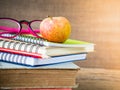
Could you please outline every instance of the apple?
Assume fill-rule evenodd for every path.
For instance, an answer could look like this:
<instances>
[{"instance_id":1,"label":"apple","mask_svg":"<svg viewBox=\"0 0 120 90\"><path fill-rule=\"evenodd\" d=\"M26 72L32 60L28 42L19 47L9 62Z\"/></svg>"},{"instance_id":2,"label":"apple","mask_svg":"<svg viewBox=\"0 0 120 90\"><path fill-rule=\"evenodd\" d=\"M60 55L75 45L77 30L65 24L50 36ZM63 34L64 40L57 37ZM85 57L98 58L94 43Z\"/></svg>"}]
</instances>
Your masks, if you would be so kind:
<instances>
[{"instance_id":1,"label":"apple","mask_svg":"<svg viewBox=\"0 0 120 90\"><path fill-rule=\"evenodd\" d=\"M40 24L40 33L44 39L45 39L52 42L56 42L60 43L63 42L69 38L71 31L71 26L69 20L64 17L48 17L44 19L43 19L41 23Z\"/></svg>"}]
</instances>

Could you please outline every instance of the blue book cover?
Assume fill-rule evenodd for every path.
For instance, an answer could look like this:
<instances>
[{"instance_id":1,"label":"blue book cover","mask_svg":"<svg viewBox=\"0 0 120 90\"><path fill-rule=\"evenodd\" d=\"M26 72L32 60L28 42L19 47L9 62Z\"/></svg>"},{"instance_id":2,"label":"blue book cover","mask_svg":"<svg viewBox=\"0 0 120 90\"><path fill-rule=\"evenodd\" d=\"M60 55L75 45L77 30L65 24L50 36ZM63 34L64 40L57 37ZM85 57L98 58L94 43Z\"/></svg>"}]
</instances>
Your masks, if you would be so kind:
<instances>
[{"instance_id":1,"label":"blue book cover","mask_svg":"<svg viewBox=\"0 0 120 90\"><path fill-rule=\"evenodd\" d=\"M38 66L47 65L60 63L67 62L71 62L79 60L85 60L86 58L87 53L74 54L68 55L57 56L48 58L35 58L28 56L26 56L15 54L4 52L0 52L0 62L7 62L17 64L28 66L34 66L32 67Z\"/></svg>"}]
</instances>

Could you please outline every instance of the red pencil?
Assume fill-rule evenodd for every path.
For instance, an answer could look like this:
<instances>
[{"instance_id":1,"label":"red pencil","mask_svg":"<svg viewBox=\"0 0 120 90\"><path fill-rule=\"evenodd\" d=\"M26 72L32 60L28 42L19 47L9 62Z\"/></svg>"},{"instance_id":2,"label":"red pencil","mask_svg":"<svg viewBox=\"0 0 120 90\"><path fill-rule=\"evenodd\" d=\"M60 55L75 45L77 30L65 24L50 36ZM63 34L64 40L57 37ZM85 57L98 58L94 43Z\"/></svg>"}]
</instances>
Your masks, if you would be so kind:
<instances>
[{"instance_id":1,"label":"red pencil","mask_svg":"<svg viewBox=\"0 0 120 90\"><path fill-rule=\"evenodd\" d=\"M0 46L0 51L7 52L11 53L18 54L26 56L29 56L37 58L49 58L47 57L49 56L45 55L34 53L27 52L23 51L10 49L6 48L1 48Z\"/></svg>"}]
</instances>

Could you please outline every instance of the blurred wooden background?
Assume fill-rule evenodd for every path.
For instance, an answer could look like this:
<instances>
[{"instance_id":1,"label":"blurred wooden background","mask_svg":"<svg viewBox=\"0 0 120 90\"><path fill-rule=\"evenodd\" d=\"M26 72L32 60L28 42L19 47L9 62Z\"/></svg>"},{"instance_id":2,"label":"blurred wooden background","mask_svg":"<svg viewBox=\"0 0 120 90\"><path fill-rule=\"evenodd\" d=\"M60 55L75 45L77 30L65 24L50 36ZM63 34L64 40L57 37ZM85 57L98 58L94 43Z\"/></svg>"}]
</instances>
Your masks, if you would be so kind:
<instances>
[{"instance_id":1,"label":"blurred wooden background","mask_svg":"<svg viewBox=\"0 0 120 90\"><path fill-rule=\"evenodd\" d=\"M95 52L89 54L87 60L85 61L76 62L79 66L83 67L100 68L120 69L120 0L0 0L0 17L9 17L14 18L19 20L24 19L31 20L38 19L42 19L48 16L63 16L69 19L71 23L72 27L72 31L71 38L74 39L82 40L94 43L96 44L95 47Z\"/></svg>"}]
</instances>

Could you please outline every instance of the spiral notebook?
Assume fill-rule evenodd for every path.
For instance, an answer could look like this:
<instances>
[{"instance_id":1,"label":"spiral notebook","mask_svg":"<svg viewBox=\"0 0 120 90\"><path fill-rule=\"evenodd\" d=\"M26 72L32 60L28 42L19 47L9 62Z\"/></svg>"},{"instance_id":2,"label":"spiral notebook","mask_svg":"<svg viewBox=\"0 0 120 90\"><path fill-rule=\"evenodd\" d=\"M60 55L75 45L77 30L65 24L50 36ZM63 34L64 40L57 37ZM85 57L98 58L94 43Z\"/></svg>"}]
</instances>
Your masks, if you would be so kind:
<instances>
[{"instance_id":1,"label":"spiral notebook","mask_svg":"<svg viewBox=\"0 0 120 90\"><path fill-rule=\"evenodd\" d=\"M46 54L46 47L35 44L28 43L14 40L6 39L4 38L0 38L0 48L4 48L18 51L23 51L31 53L42 54Z\"/></svg>"},{"instance_id":2,"label":"spiral notebook","mask_svg":"<svg viewBox=\"0 0 120 90\"><path fill-rule=\"evenodd\" d=\"M92 43L87 42L83 41L76 40L70 39L67 40L63 43L59 43L49 42L46 40L39 38L34 37L30 35L26 35L22 34L24 35L19 35L16 37L12 39L22 41L35 44L38 44L42 46L55 47L74 47L79 48L80 47L85 48L90 51L93 51L94 47L94 44ZM4 34L4 36L9 36L9 37L13 35L9 34Z\"/></svg>"},{"instance_id":3,"label":"spiral notebook","mask_svg":"<svg viewBox=\"0 0 120 90\"><path fill-rule=\"evenodd\" d=\"M54 64L66 62L72 62L78 60L85 60L86 58L87 53L86 55L86 53L74 54L70 55L66 55L53 57L43 59L39 58L35 58L27 56L20 55L4 52L0 52L0 61L12 63L17 64L29 66L38 66L45 65Z\"/></svg>"},{"instance_id":4,"label":"spiral notebook","mask_svg":"<svg viewBox=\"0 0 120 90\"><path fill-rule=\"evenodd\" d=\"M42 56L40 55L45 56L49 56L47 57L51 56L49 57L54 56L65 55L70 54L74 54L78 53L89 52L93 51L94 47L89 48L89 46L85 48L81 47L76 48L74 47L63 47L65 48L61 47L51 47L41 46L37 44L28 43L20 41L7 39L1 38L0 39L0 48L3 48L1 49L0 50L0 51L4 51L17 54L21 54L20 53L24 55L24 54L28 54L29 52L30 57L33 53L35 56L35 53L38 58L39 55ZM22 53L23 52L25 53Z\"/></svg>"}]
</instances>

